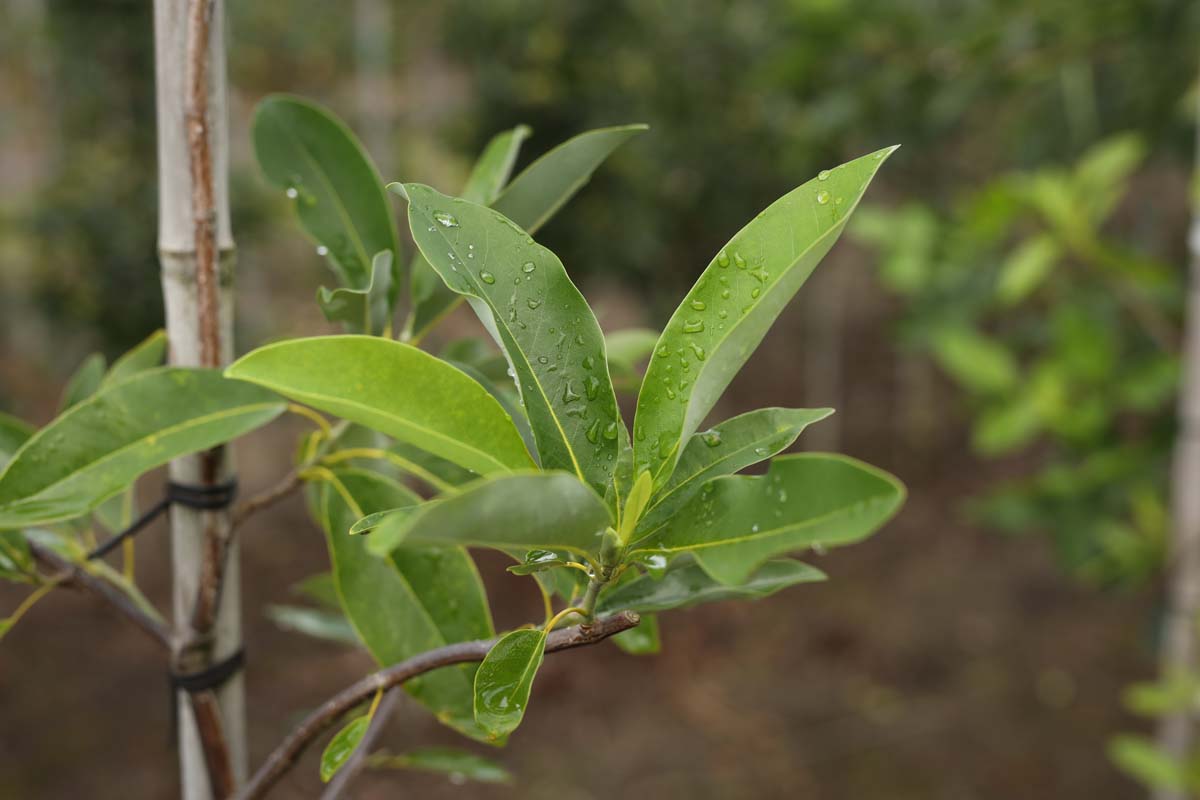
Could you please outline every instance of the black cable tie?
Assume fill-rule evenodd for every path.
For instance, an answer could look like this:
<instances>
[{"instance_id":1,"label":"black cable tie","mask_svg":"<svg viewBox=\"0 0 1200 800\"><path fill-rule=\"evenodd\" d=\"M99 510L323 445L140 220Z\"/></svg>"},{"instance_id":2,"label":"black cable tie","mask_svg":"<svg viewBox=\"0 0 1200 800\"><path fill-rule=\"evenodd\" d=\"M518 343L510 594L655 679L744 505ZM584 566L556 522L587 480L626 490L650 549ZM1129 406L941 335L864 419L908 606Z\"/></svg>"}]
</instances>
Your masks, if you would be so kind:
<instances>
[{"instance_id":1,"label":"black cable tie","mask_svg":"<svg viewBox=\"0 0 1200 800\"><path fill-rule=\"evenodd\" d=\"M171 688L177 691L181 690L192 694L220 688L243 669L245 661L245 648L240 648L225 659L214 663L200 671L182 674L169 670L168 677Z\"/></svg>"},{"instance_id":2,"label":"black cable tie","mask_svg":"<svg viewBox=\"0 0 1200 800\"><path fill-rule=\"evenodd\" d=\"M114 549L123 541L139 532L167 510L170 505L177 504L196 510L222 510L232 505L236 497L238 486L236 476L223 483L211 485L187 485L168 481L165 496L151 507L129 526L97 547L87 555L85 560L93 560L103 557Z\"/></svg>"}]
</instances>

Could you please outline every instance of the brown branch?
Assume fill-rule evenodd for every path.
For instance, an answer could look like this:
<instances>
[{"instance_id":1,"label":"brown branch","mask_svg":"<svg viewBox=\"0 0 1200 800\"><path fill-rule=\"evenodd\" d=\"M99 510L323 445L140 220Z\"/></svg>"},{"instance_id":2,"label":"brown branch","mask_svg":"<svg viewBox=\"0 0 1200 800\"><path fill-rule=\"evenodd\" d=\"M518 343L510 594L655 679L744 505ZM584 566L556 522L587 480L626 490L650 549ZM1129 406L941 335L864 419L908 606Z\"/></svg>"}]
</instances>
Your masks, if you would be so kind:
<instances>
[{"instance_id":1,"label":"brown branch","mask_svg":"<svg viewBox=\"0 0 1200 800\"><path fill-rule=\"evenodd\" d=\"M368 758L375 743L382 734L391 716L400 702L403 691L400 687L395 687L385 694L375 711L370 724L362 739L352 755L337 772L321 796L321 800L339 800L350 784L368 763Z\"/></svg>"},{"instance_id":2,"label":"brown branch","mask_svg":"<svg viewBox=\"0 0 1200 800\"><path fill-rule=\"evenodd\" d=\"M218 274L216 231L216 214L209 112L210 29L213 12L213 0L189 0L187 26L185 77L185 118L192 192L192 206L198 302L198 322L201 350L201 366L220 367L221 353L219 323Z\"/></svg>"},{"instance_id":3,"label":"brown branch","mask_svg":"<svg viewBox=\"0 0 1200 800\"><path fill-rule=\"evenodd\" d=\"M271 506L289 496L302 486L302 482L298 472L294 470L273 486L239 504L233 511L231 525L233 529L237 529L244 521L254 514Z\"/></svg>"},{"instance_id":4,"label":"brown branch","mask_svg":"<svg viewBox=\"0 0 1200 800\"><path fill-rule=\"evenodd\" d=\"M81 589L98 597L169 651L173 642L172 633L165 623L152 617L134 603L125 593L51 550L33 542L28 542L29 550L36 560L44 566L55 571L62 585Z\"/></svg>"},{"instance_id":5,"label":"brown branch","mask_svg":"<svg viewBox=\"0 0 1200 800\"><path fill-rule=\"evenodd\" d=\"M268 757L264 763L237 796L238 800L259 800L283 777L310 743L348 711L370 699L375 693L393 688L414 677L436 669L456 664L482 661L497 640L491 639L453 644L426 652L362 678L324 703L301 722ZM545 650L549 653L594 644L639 624L640 616L630 610L600 619L589 625L582 625L553 631L548 637Z\"/></svg>"},{"instance_id":6,"label":"brown branch","mask_svg":"<svg viewBox=\"0 0 1200 800\"><path fill-rule=\"evenodd\" d=\"M190 701L206 763L213 798L230 798L236 789L236 782L220 707L216 694L210 690L190 693Z\"/></svg>"}]
</instances>

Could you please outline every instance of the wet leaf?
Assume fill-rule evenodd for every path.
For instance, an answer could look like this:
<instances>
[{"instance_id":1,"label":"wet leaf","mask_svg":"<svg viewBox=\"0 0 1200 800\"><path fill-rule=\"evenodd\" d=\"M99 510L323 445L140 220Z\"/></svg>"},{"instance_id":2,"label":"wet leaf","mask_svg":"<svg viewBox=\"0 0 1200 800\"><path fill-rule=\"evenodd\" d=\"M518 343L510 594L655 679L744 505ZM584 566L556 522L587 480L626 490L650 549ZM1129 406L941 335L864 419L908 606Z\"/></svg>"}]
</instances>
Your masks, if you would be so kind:
<instances>
[{"instance_id":1,"label":"wet leaf","mask_svg":"<svg viewBox=\"0 0 1200 800\"><path fill-rule=\"evenodd\" d=\"M743 583L731 586L718 582L693 561L681 559L672 564L661 578L644 575L623 583L602 595L597 605L597 613L608 614L623 610L632 610L647 614L708 603L729 600L759 599L794 585L825 580L825 575L820 570L795 560L783 559L768 561L760 567Z\"/></svg>"},{"instance_id":2,"label":"wet leaf","mask_svg":"<svg viewBox=\"0 0 1200 800\"><path fill-rule=\"evenodd\" d=\"M489 739L503 741L520 725L528 704L534 678L543 660L547 634L541 629L513 631L501 638L492 648L476 672L474 686L474 709L476 722L487 732Z\"/></svg>"},{"instance_id":3,"label":"wet leaf","mask_svg":"<svg viewBox=\"0 0 1200 800\"><path fill-rule=\"evenodd\" d=\"M355 718L334 735L322 753L320 768L320 777L323 782L328 783L342 766L348 761L363 739L370 725L371 719L370 715L364 715Z\"/></svg>"}]
</instances>

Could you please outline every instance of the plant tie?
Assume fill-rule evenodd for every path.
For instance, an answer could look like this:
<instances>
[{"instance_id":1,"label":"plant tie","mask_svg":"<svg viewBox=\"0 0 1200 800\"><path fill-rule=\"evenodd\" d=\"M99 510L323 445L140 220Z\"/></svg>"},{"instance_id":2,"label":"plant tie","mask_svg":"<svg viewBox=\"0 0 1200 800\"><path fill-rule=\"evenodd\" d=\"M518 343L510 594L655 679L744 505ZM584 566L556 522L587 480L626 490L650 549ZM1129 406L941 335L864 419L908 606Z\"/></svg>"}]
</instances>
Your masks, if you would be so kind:
<instances>
[{"instance_id":1,"label":"plant tie","mask_svg":"<svg viewBox=\"0 0 1200 800\"><path fill-rule=\"evenodd\" d=\"M155 503L126 528L98 546L86 556L86 560L92 560L103 557L117 547L122 541L133 536L142 530L174 504L201 511L212 511L225 509L232 505L236 497L238 485L236 476L222 483L210 485L189 485L168 481L164 497Z\"/></svg>"}]
</instances>

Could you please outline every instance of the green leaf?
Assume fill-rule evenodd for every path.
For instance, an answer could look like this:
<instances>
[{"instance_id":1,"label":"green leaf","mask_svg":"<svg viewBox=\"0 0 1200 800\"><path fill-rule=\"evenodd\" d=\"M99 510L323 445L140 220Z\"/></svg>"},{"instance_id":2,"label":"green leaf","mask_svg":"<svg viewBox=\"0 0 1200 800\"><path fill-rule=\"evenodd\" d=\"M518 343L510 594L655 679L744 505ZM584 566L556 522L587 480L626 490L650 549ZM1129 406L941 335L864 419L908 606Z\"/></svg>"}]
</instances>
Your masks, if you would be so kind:
<instances>
[{"instance_id":1,"label":"green leaf","mask_svg":"<svg viewBox=\"0 0 1200 800\"><path fill-rule=\"evenodd\" d=\"M645 126L633 125L590 131L567 140L542 156L525 169L502 195L503 203L502 212L532 235L564 204L587 183L595 169L619 146L633 136L645 130ZM412 338L417 341L462 298L439 280L429 297L416 308L410 327ZM474 172L460 197L482 205L498 205L500 200L486 195L481 189L496 187L496 180L478 179ZM488 157L494 144L500 151L505 146L511 147L514 160L517 148L528 130L520 127L507 135L522 131L519 140L515 137L490 144L483 157L492 168L506 164L506 156ZM488 168L477 166L476 173Z\"/></svg>"},{"instance_id":2,"label":"green leaf","mask_svg":"<svg viewBox=\"0 0 1200 800\"><path fill-rule=\"evenodd\" d=\"M833 414L833 409L800 409L764 408L733 417L708 430L693 434L688 441L670 478L653 500L640 526L643 533L650 533L660 527L710 479L723 475L736 473L747 467L772 457L790 446L806 427Z\"/></svg>"},{"instance_id":3,"label":"green leaf","mask_svg":"<svg viewBox=\"0 0 1200 800\"><path fill-rule=\"evenodd\" d=\"M302 227L327 253L329 262L345 287L364 290L371 282L373 255L386 249L399 257L398 235L391 210L374 165L358 140L331 112L307 100L285 95L271 95L259 103L254 116L252 133L256 157L269 182L288 192Z\"/></svg>"},{"instance_id":4,"label":"green leaf","mask_svg":"<svg viewBox=\"0 0 1200 800\"><path fill-rule=\"evenodd\" d=\"M566 565L570 560L568 556L551 550L539 549L534 549L527 552L524 557L518 564L507 567L507 571L516 575L531 575Z\"/></svg>"},{"instance_id":5,"label":"green leaf","mask_svg":"<svg viewBox=\"0 0 1200 800\"><path fill-rule=\"evenodd\" d=\"M476 672L474 684L474 710L476 722L486 731L490 740L504 740L519 726L528 703L533 681L543 660L547 634L541 629L512 631L500 639L492 648Z\"/></svg>"},{"instance_id":6,"label":"green leaf","mask_svg":"<svg viewBox=\"0 0 1200 800\"><path fill-rule=\"evenodd\" d=\"M1024 299L1041 285L1050 274L1060 254L1060 248L1056 240L1044 234L1027 239L1007 258L1002 266L996 289L998 298L1006 305L1014 305Z\"/></svg>"},{"instance_id":7,"label":"green leaf","mask_svg":"<svg viewBox=\"0 0 1200 800\"><path fill-rule=\"evenodd\" d=\"M135 375L163 365L166 356L167 340L165 332L161 329L156 331L136 346L119 357L111 366L101 382L101 388L106 388Z\"/></svg>"},{"instance_id":8,"label":"green leaf","mask_svg":"<svg viewBox=\"0 0 1200 800\"><path fill-rule=\"evenodd\" d=\"M460 546L526 550L535 549L562 550L587 556L598 552L602 533L612 522L608 508L596 494L572 476L560 471L499 476L482 479L466 487L458 494L426 503L412 511L404 510L395 516L376 521L377 527L370 535L374 552L389 552L400 545ZM355 532L365 531L356 525Z\"/></svg>"},{"instance_id":9,"label":"green leaf","mask_svg":"<svg viewBox=\"0 0 1200 800\"><path fill-rule=\"evenodd\" d=\"M260 384L291 398L384 433L482 474L529 467L532 462L510 417L482 386L455 368L411 346L377 337L347 335L291 340L262 347L240 359L226 370L227 376Z\"/></svg>"},{"instance_id":10,"label":"green leaf","mask_svg":"<svg viewBox=\"0 0 1200 800\"><path fill-rule=\"evenodd\" d=\"M35 430L32 426L20 419L11 415L0 412L0 470L2 470L20 446L32 436Z\"/></svg>"},{"instance_id":11,"label":"green leaf","mask_svg":"<svg viewBox=\"0 0 1200 800\"><path fill-rule=\"evenodd\" d=\"M652 614L646 614L641 617L640 623L636 627L621 632L612 637L615 644L623 651L631 655L651 655L658 654L661 650L661 644L660 631L657 617Z\"/></svg>"},{"instance_id":12,"label":"green leaf","mask_svg":"<svg viewBox=\"0 0 1200 800\"><path fill-rule=\"evenodd\" d=\"M273 394L255 386L226 379L211 370L164 367L144 372L114 385L71 408L27 441L0 475L0 529L62 521L81 516L131 484L138 476L181 455L206 449L231 440L269 422L284 411L285 404Z\"/></svg>"},{"instance_id":13,"label":"green leaf","mask_svg":"<svg viewBox=\"0 0 1200 800\"><path fill-rule=\"evenodd\" d=\"M365 539L346 534L357 517L420 499L404 487L382 476L360 469L333 469L336 484L324 484L319 491L319 516L329 547L335 583L346 617L376 660L382 665L393 664L423 652L455 642L490 638L494 633L482 582L470 556L460 548L407 547L381 559L367 551ZM475 665L463 665L434 672L405 684L405 690L429 708L444 723L469 736L481 738L472 716L472 682Z\"/></svg>"},{"instance_id":14,"label":"green leaf","mask_svg":"<svg viewBox=\"0 0 1200 800\"><path fill-rule=\"evenodd\" d=\"M106 369L106 361L103 355L99 353L93 353L86 358L69 380L65 388L58 409L60 413L90 397L100 388Z\"/></svg>"},{"instance_id":15,"label":"green leaf","mask_svg":"<svg viewBox=\"0 0 1200 800\"><path fill-rule=\"evenodd\" d=\"M29 582L36 577L35 565L29 550L28 542L22 532L15 530L11 531L0 531L0 579L21 582Z\"/></svg>"},{"instance_id":16,"label":"green leaf","mask_svg":"<svg viewBox=\"0 0 1200 800\"><path fill-rule=\"evenodd\" d=\"M1019 378L1019 368L1013 356L1004 345L969 328L956 326L942 329L936 333L933 343L935 356L940 366L956 380L969 390L982 393L1002 392L1013 387Z\"/></svg>"},{"instance_id":17,"label":"green leaf","mask_svg":"<svg viewBox=\"0 0 1200 800\"><path fill-rule=\"evenodd\" d=\"M337 593L335 582L331 572L321 572L309 576L291 587L292 591L311 600L328 609L340 610L341 606L340 599Z\"/></svg>"},{"instance_id":18,"label":"green leaf","mask_svg":"<svg viewBox=\"0 0 1200 800\"><path fill-rule=\"evenodd\" d=\"M850 544L872 534L898 510L905 496L903 485L889 474L851 458L836 455L807 453L776 458L765 476L726 476L712 480L657 532L638 542L631 556L640 551L668 555L691 551L705 571L719 582L732 585L743 583L768 558L805 547Z\"/></svg>"},{"instance_id":19,"label":"green leaf","mask_svg":"<svg viewBox=\"0 0 1200 800\"><path fill-rule=\"evenodd\" d=\"M511 783L512 775L499 764L475 754L450 748L432 747L416 749L399 755L393 755L383 752L372 754L368 761L368 767L375 768L409 769L446 775L456 784L466 780L484 783Z\"/></svg>"},{"instance_id":20,"label":"green leaf","mask_svg":"<svg viewBox=\"0 0 1200 800\"><path fill-rule=\"evenodd\" d=\"M605 338L608 358L611 365L620 364L622 368L632 370L637 362L649 357L657 344L660 333L651 329L635 328L616 331L607 334Z\"/></svg>"},{"instance_id":21,"label":"green leaf","mask_svg":"<svg viewBox=\"0 0 1200 800\"><path fill-rule=\"evenodd\" d=\"M348 761L363 739L370 725L372 717L368 715L362 715L354 719L339 731L329 742L322 754L320 766L320 777L323 782L328 783L342 766Z\"/></svg>"},{"instance_id":22,"label":"green leaf","mask_svg":"<svg viewBox=\"0 0 1200 800\"><path fill-rule=\"evenodd\" d=\"M673 563L661 579L646 574L623 583L602 595L597 605L597 613L606 614L624 610L633 610L645 614L727 600L760 599L797 584L824 581L826 576L819 570L794 559L769 560L760 567L743 583L731 586L716 581L697 564L689 560Z\"/></svg>"},{"instance_id":23,"label":"green leaf","mask_svg":"<svg viewBox=\"0 0 1200 800\"><path fill-rule=\"evenodd\" d=\"M542 468L568 470L602 493L610 478L622 425L608 371L602 333L591 310L555 255L534 242L525 232L495 211L441 194L426 186L406 183L410 225L416 244L452 290L469 297L480 319L505 352L514 371L539 452Z\"/></svg>"},{"instance_id":24,"label":"green leaf","mask_svg":"<svg viewBox=\"0 0 1200 800\"><path fill-rule=\"evenodd\" d=\"M1160 749L1151 741L1145 737L1133 735L1121 735L1111 738L1108 747L1109 757L1120 770L1151 788L1164 789L1176 792L1186 792L1189 788L1188 772L1184 765Z\"/></svg>"},{"instance_id":25,"label":"green leaf","mask_svg":"<svg viewBox=\"0 0 1200 800\"><path fill-rule=\"evenodd\" d=\"M777 318L840 235L871 180L894 146L827 171L779 199L738 232L711 262L664 329L642 385L635 418L635 471L650 469L658 486L667 481L681 450Z\"/></svg>"},{"instance_id":26,"label":"green leaf","mask_svg":"<svg viewBox=\"0 0 1200 800\"><path fill-rule=\"evenodd\" d=\"M647 471L639 475L629 492L619 520L618 537L621 542L629 542L636 527L651 498L652 484L651 474Z\"/></svg>"},{"instance_id":27,"label":"green leaf","mask_svg":"<svg viewBox=\"0 0 1200 800\"><path fill-rule=\"evenodd\" d=\"M391 310L389 299L393 270L393 252L385 250L375 254L372 261L371 276L367 286L361 289L343 288L331 290L325 287L319 287L317 295L317 301L327 321L344 323L347 331L370 333L377 335L385 331L391 320Z\"/></svg>"},{"instance_id":28,"label":"green leaf","mask_svg":"<svg viewBox=\"0 0 1200 800\"><path fill-rule=\"evenodd\" d=\"M362 645L358 635L343 614L317 609L294 606L273 605L266 607L265 614L280 629L335 643L357 646Z\"/></svg>"}]
</instances>

